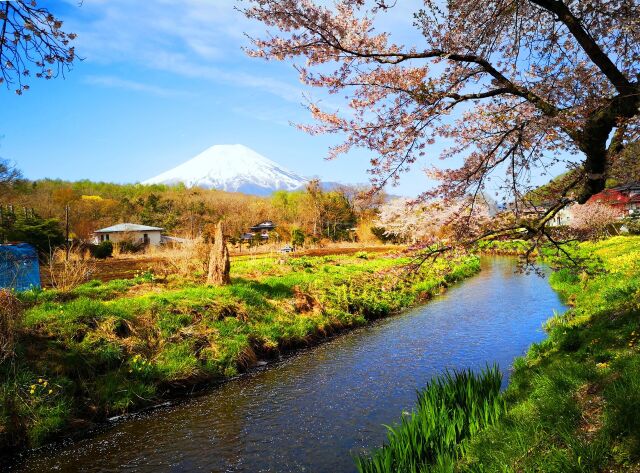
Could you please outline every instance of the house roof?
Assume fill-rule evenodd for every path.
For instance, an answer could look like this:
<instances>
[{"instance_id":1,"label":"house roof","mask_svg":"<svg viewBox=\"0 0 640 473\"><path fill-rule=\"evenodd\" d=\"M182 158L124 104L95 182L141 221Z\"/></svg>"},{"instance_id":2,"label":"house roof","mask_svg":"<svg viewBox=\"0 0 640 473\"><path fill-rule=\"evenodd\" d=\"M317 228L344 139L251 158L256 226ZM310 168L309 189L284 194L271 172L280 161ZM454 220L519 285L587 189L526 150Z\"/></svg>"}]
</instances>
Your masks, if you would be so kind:
<instances>
[{"instance_id":1,"label":"house roof","mask_svg":"<svg viewBox=\"0 0 640 473\"><path fill-rule=\"evenodd\" d=\"M155 231L162 231L164 228L141 225L129 223L123 223L100 229L95 231L94 233L106 233L129 232Z\"/></svg>"},{"instance_id":2,"label":"house roof","mask_svg":"<svg viewBox=\"0 0 640 473\"><path fill-rule=\"evenodd\" d=\"M597 194L593 195L590 199L591 202L603 202L613 206L625 206L634 203L640 203L640 184L636 183L633 183L604 190Z\"/></svg>"},{"instance_id":3,"label":"house roof","mask_svg":"<svg viewBox=\"0 0 640 473\"><path fill-rule=\"evenodd\" d=\"M162 236L161 238L163 242L178 243L188 243L192 241L192 240L184 238L177 237L171 236L165 235L167 236Z\"/></svg>"},{"instance_id":4,"label":"house roof","mask_svg":"<svg viewBox=\"0 0 640 473\"><path fill-rule=\"evenodd\" d=\"M633 182L621 185L611 188L611 190L622 191L629 191L640 190L640 182Z\"/></svg>"},{"instance_id":5,"label":"house roof","mask_svg":"<svg viewBox=\"0 0 640 473\"><path fill-rule=\"evenodd\" d=\"M249 228L253 231L268 230L272 230L276 228L276 226L273 222L269 220L270 221L265 221L258 224Z\"/></svg>"}]
</instances>

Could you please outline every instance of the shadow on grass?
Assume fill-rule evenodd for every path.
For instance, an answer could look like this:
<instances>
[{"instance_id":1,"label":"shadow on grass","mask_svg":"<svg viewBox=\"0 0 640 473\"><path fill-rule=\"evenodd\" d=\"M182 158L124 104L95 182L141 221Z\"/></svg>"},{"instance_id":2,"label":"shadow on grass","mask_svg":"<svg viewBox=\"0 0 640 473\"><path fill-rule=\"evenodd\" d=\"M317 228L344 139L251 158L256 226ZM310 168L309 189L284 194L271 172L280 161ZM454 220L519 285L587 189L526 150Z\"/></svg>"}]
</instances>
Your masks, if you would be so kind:
<instances>
[{"instance_id":1,"label":"shadow on grass","mask_svg":"<svg viewBox=\"0 0 640 473\"><path fill-rule=\"evenodd\" d=\"M231 287L233 291L237 289L236 295L240 295L241 292L244 297L246 289L257 292L263 296L269 298L288 298L293 296L293 289L290 285L276 281L263 281L263 282L241 278L233 278Z\"/></svg>"}]
</instances>

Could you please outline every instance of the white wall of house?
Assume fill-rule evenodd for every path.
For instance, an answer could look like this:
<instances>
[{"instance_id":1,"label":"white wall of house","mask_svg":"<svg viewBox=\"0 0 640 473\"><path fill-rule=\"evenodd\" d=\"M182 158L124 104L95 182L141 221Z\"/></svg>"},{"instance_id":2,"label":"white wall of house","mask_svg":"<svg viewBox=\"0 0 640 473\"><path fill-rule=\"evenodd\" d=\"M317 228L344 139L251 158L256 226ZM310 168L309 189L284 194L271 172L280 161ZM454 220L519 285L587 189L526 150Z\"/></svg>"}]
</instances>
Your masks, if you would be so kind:
<instances>
[{"instance_id":1,"label":"white wall of house","mask_svg":"<svg viewBox=\"0 0 640 473\"><path fill-rule=\"evenodd\" d=\"M573 204L560 210L552 219L549 223L550 226L565 226L570 224L573 220L573 216L572 209L577 204Z\"/></svg>"},{"instance_id":2,"label":"white wall of house","mask_svg":"<svg viewBox=\"0 0 640 473\"><path fill-rule=\"evenodd\" d=\"M161 241L161 230L149 230L147 231L114 232L108 233L100 233L96 234L97 243L107 240L116 243L127 241L137 243L142 243L146 241L153 246L160 245ZM146 240L144 239L146 234Z\"/></svg>"}]
</instances>

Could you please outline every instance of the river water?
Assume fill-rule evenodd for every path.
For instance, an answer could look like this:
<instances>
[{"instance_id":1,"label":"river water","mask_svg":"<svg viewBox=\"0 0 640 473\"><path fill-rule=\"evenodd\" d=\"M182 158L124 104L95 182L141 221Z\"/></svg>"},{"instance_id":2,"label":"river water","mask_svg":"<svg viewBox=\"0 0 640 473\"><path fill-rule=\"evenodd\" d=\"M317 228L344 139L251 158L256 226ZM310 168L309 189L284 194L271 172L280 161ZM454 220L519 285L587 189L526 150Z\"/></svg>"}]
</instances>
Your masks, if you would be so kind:
<instances>
[{"instance_id":1,"label":"river water","mask_svg":"<svg viewBox=\"0 0 640 473\"><path fill-rule=\"evenodd\" d=\"M448 369L483 368L486 364L498 363L507 378L513 359L525 353L528 346L543 339L542 322L564 307L545 279L535 275L515 274L513 258L484 258L481 274L461 283L425 305L346 334L273 365L226 383L207 394L177 405L127 419L88 439L32 453L13 471L160 472L354 472L353 455L382 444L386 434L384 425L396 422L403 411L411 411L416 399L416 392L434 376Z\"/></svg>"}]
</instances>

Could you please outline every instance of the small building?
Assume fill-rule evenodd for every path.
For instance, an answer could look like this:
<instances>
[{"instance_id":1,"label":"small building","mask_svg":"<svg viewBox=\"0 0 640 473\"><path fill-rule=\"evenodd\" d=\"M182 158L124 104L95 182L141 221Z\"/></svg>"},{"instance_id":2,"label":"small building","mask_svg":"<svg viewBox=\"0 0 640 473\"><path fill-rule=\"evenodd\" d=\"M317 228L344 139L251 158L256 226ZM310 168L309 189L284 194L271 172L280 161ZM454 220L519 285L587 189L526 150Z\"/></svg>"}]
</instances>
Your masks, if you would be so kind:
<instances>
[{"instance_id":1,"label":"small building","mask_svg":"<svg viewBox=\"0 0 640 473\"><path fill-rule=\"evenodd\" d=\"M574 218L573 209L577 204L573 203L559 210L549 222L549 226L566 226L572 223Z\"/></svg>"},{"instance_id":2,"label":"small building","mask_svg":"<svg viewBox=\"0 0 640 473\"><path fill-rule=\"evenodd\" d=\"M99 243L106 241L110 241L114 243L125 242L129 242L137 244L151 245L155 246L161 244L162 240L161 234L164 228L128 223L123 223L98 230L94 232L96 242Z\"/></svg>"},{"instance_id":3,"label":"small building","mask_svg":"<svg viewBox=\"0 0 640 473\"><path fill-rule=\"evenodd\" d=\"M0 245L0 288L8 289L18 291L26 291L32 289L39 289L41 286L38 255L36 250L32 245L25 243L17 244L4 244Z\"/></svg>"},{"instance_id":4,"label":"small building","mask_svg":"<svg viewBox=\"0 0 640 473\"><path fill-rule=\"evenodd\" d=\"M264 221L254 226L250 227L251 232L259 234L261 239L265 240L269 239L270 233L272 231L277 227L272 221Z\"/></svg>"},{"instance_id":5,"label":"small building","mask_svg":"<svg viewBox=\"0 0 640 473\"><path fill-rule=\"evenodd\" d=\"M240 240L243 242L248 242L250 243L254 238L255 234L253 233L247 232L249 233L244 233L240 236Z\"/></svg>"}]
</instances>

